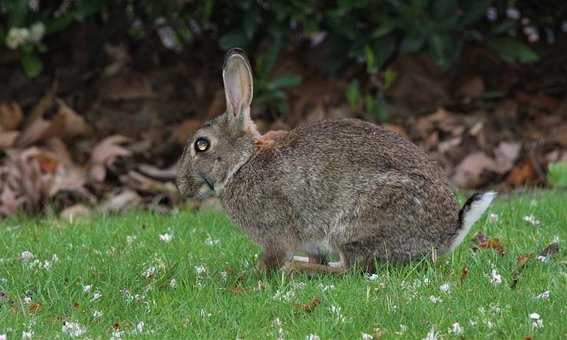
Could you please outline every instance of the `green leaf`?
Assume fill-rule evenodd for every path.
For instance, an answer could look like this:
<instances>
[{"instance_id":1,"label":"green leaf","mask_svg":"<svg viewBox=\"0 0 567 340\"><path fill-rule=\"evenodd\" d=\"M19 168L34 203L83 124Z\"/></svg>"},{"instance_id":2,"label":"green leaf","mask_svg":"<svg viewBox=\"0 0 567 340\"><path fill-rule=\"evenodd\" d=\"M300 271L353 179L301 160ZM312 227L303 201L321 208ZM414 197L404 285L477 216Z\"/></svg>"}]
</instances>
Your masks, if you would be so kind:
<instances>
[{"instance_id":1,"label":"green leaf","mask_svg":"<svg viewBox=\"0 0 567 340\"><path fill-rule=\"evenodd\" d=\"M32 51L22 51L21 64L26 74L29 78L33 78L39 75L43 68L43 64L36 54Z\"/></svg>"},{"instance_id":2,"label":"green leaf","mask_svg":"<svg viewBox=\"0 0 567 340\"><path fill-rule=\"evenodd\" d=\"M501 58L508 62L513 62L518 61L523 63L532 62L539 60L539 55L532 50L526 45L520 41L512 38L505 37L501 38L495 38L488 41L487 45L490 49L499 54Z\"/></svg>"},{"instance_id":3,"label":"green leaf","mask_svg":"<svg viewBox=\"0 0 567 340\"><path fill-rule=\"evenodd\" d=\"M389 58L392 56L396 49L396 42L393 36L388 36L378 39L373 43L375 60L375 69L381 69Z\"/></svg>"},{"instance_id":4,"label":"green leaf","mask_svg":"<svg viewBox=\"0 0 567 340\"><path fill-rule=\"evenodd\" d=\"M258 64L258 72L259 76L263 78L267 77L273 68L277 60L282 43L282 39L278 38L274 40L274 41L269 50L264 54L259 57Z\"/></svg>"},{"instance_id":5,"label":"green leaf","mask_svg":"<svg viewBox=\"0 0 567 340\"><path fill-rule=\"evenodd\" d=\"M65 29L73 22L74 18L72 14L67 12L63 15L62 16L51 19L46 23L46 34L50 34L59 32Z\"/></svg>"},{"instance_id":6,"label":"green leaf","mask_svg":"<svg viewBox=\"0 0 567 340\"><path fill-rule=\"evenodd\" d=\"M393 70L390 68L389 68L385 71L384 76L384 89L387 90L392 86L395 81L397 77L397 73Z\"/></svg>"},{"instance_id":7,"label":"green leaf","mask_svg":"<svg viewBox=\"0 0 567 340\"><path fill-rule=\"evenodd\" d=\"M299 85L302 81L302 77L300 75L294 74L285 74L275 78L270 82L269 87L272 89L278 89L287 87L291 87Z\"/></svg>"},{"instance_id":8,"label":"green leaf","mask_svg":"<svg viewBox=\"0 0 567 340\"><path fill-rule=\"evenodd\" d=\"M548 174L547 178L549 183L554 187L567 188L567 161L564 161L548 165Z\"/></svg>"},{"instance_id":9,"label":"green leaf","mask_svg":"<svg viewBox=\"0 0 567 340\"><path fill-rule=\"evenodd\" d=\"M357 107L361 96L360 91L360 87L359 83L357 79L356 79L352 81L351 82L347 87L345 95L348 102L352 110L356 110Z\"/></svg>"}]
</instances>

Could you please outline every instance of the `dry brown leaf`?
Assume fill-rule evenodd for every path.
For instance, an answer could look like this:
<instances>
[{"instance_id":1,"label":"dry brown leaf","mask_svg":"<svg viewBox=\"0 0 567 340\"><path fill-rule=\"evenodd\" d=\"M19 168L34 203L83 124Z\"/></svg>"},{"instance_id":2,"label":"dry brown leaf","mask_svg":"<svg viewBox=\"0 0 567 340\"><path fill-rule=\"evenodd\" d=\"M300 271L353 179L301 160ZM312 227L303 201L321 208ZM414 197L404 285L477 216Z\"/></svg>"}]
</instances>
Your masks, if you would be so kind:
<instances>
[{"instance_id":1,"label":"dry brown leaf","mask_svg":"<svg viewBox=\"0 0 567 340\"><path fill-rule=\"evenodd\" d=\"M129 138L119 135L113 135L102 140L94 146L89 162L89 176L96 181L101 182L105 179L107 167L111 166L118 157L126 157L131 155L131 151L125 148L121 145L129 141Z\"/></svg>"},{"instance_id":2,"label":"dry brown leaf","mask_svg":"<svg viewBox=\"0 0 567 340\"><path fill-rule=\"evenodd\" d=\"M131 73L126 75L116 76L105 80L105 84L101 88L103 89L102 97L113 100L127 100L145 98L151 98L156 96L156 92L154 91L150 77L146 75L137 73Z\"/></svg>"},{"instance_id":3,"label":"dry brown leaf","mask_svg":"<svg viewBox=\"0 0 567 340\"><path fill-rule=\"evenodd\" d=\"M538 177L533 167L532 163L528 160L527 160L514 167L511 171L509 175L507 176L506 181L508 183L515 186L520 186L533 181Z\"/></svg>"},{"instance_id":4,"label":"dry brown leaf","mask_svg":"<svg viewBox=\"0 0 567 340\"><path fill-rule=\"evenodd\" d=\"M22 110L19 104L15 102L8 103L0 103L0 131L5 130L5 131L12 130L16 130L21 122L23 115Z\"/></svg>"},{"instance_id":5,"label":"dry brown leaf","mask_svg":"<svg viewBox=\"0 0 567 340\"><path fill-rule=\"evenodd\" d=\"M38 314L42 309L42 304L40 303L30 303L28 306L28 311L32 314Z\"/></svg>"},{"instance_id":6,"label":"dry brown leaf","mask_svg":"<svg viewBox=\"0 0 567 340\"><path fill-rule=\"evenodd\" d=\"M0 128L0 149L4 149L9 148L15 145L16 142L20 133L17 131L2 131Z\"/></svg>"},{"instance_id":7,"label":"dry brown leaf","mask_svg":"<svg viewBox=\"0 0 567 340\"><path fill-rule=\"evenodd\" d=\"M539 256L543 256L548 257L554 256L555 254L559 252L560 248L559 243L557 242L553 242L550 244L540 252Z\"/></svg>"},{"instance_id":8,"label":"dry brown leaf","mask_svg":"<svg viewBox=\"0 0 567 340\"><path fill-rule=\"evenodd\" d=\"M462 84L458 91L458 95L466 100L479 97L484 93L485 89L485 85L483 79L478 76L473 77L465 80Z\"/></svg>"},{"instance_id":9,"label":"dry brown leaf","mask_svg":"<svg viewBox=\"0 0 567 340\"><path fill-rule=\"evenodd\" d=\"M490 157L483 152L479 151L480 152L474 152L463 159L456 168L452 180L456 185L462 188L473 188L484 184L485 180L483 177L484 172L493 171L496 167L496 162Z\"/></svg>"},{"instance_id":10,"label":"dry brown leaf","mask_svg":"<svg viewBox=\"0 0 567 340\"><path fill-rule=\"evenodd\" d=\"M496 162L495 171L500 174L505 174L513 168L515 162L518 158L522 147L520 143L512 142L501 142L498 146L494 151L495 157Z\"/></svg>"},{"instance_id":11,"label":"dry brown leaf","mask_svg":"<svg viewBox=\"0 0 567 340\"><path fill-rule=\"evenodd\" d=\"M85 217L89 215L90 215L90 209L85 206L86 205L80 204L76 204L74 205L66 208L61 211L59 215L60 217L61 218L69 222L73 222L74 221L78 218Z\"/></svg>"},{"instance_id":12,"label":"dry brown leaf","mask_svg":"<svg viewBox=\"0 0 567 340\"><path fill-rule=\"evenodd\" d=\"M89 125L83 117L79 115L72 109L61 99L57 99L58 109L57 115L63 116L64 126L63 136L66 137L82 136L90 134L92 130L91 126Z\"/></svg>"},{"instance_id":13,"label":"dry brown leaf","mask_svg":"<svg viewBox=\"0 0 567 340\"><path fill-rule=\"evenodd\" d=\"M517 266L516 270L512 273L512 280L510 286L510 288L514 289L517 285L521 276L522 273L526 265L533 256L533 255L534 254L530 253L526 255L517 256Z\"/></svg>"},{"instance_id":14,"label":"dry brown leaf","mask_svg":"<svg viewBox=\"0 0 567 340\"><path fill-rule=\"evenodd\" d=\"M137 169L143 174L155 179L165 181L171 180L175 180L177 172L177 164L165 169L158 168L152 165L146 164L140 164Z\"/></svg>"},{"instance_id":15,"label":"dry brown leaf","mask_svg":"<svg viewBox=\"0 0 567 340\"><path fill-rule=\"evenodd\" d=\"M231 287L227 289L230 292L236 295L240 295L245 293L247 292L246 289L245 289L240 286L235 286L237 287Z\"/></svg>"},{"instance_id":16,"label":"dry brown leaf","mask_svg":"<svg viewBox=\"0 0 567 340\"><path fill-rule=\"evenodd\" d=\"M101 204L100 209L104 212L114 212L123 210L130 206L134 206L140 204L142 200L140 196L134 191L127 189L117 194L112 196Z\"/></svg>"},{"instance_id":17,"label":"dry brown leaf","mask_svg":"<svg viewBox=\"0 0 567 340\"><path fill-rule=\"evenodd\" d=\"M503 256L506 254L505 250L499 239L490 239L484 242L480 242L474 246L478 249L493 249Z\"/></svg>"},{"instance_id":18,"label":"dry brown leaf","mask_svg":"<svg viewBox=\"0 0 567 340\"><path fill-rule=\"evenodd\" d=\"M134 171L129 171L127 175L120 176L121 182L136 190L148 192L153 193L163 193L171 195L177 195L177 190L174 184L170 182L162 182L152 179Z\"/></svg>"},{"instance_id":19,"label":"dry brown leaf","mask_svg":"<svg viewBox=\"0 0 567 340\"><path fill-rule=\"evenodd\" d=\"M297 310L309 313L313 312L317 306L319 306L321 302L319 298L314 298L304 304L293 304L293 307Z\"/></svg>"}]
</instances>

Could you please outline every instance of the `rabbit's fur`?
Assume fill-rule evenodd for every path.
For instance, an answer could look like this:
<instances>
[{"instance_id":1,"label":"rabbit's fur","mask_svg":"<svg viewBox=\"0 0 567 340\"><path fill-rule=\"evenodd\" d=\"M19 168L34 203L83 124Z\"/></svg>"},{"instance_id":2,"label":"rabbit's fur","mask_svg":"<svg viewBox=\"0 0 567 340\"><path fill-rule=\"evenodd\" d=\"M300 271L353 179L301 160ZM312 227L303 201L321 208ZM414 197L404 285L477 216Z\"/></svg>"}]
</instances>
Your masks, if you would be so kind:
<instances>
[{"instance_id":1,"label":"rabbit's fur","mask_svg":"<svg viewBox=\"0 0 567 340\"><path fill-rule=\"evenodd\" d=\"M259 264L261 268L279 267L296 252L303 251L324 264L327 254L339 254L342 265L348 268L357 265L372 272L374 261L403 262L449 251L460 243L472 225L490 204L493 193L473 196L461 211L442 170L418 147L394 132L373 124L353 119L323 121L286 132L279 131L260 136L250 118L250 105L252 97L252 76L248 61L240 50L233 50L228 53L223 72L228 112L203 125L187 143L178 172L177 185L183 195L195 195L204 183L218 195L232 221L264 248ZM197 151L196 141L203 138L210 143L205 151Z\"/></svg>"}]
</instances>

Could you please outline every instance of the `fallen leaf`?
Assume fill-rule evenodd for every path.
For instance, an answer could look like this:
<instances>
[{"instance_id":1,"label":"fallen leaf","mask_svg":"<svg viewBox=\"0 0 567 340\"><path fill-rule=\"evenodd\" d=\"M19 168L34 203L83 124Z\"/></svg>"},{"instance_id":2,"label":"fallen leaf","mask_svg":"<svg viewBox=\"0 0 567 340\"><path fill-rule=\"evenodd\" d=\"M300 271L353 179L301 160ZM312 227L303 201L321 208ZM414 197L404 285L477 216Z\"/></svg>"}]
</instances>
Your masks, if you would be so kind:
<instances>
[{"instance_id":1,"label":"fallen leaf","mask_svg":"<svg viewBox=\"0 0 567 340\"><path fill-rule=\"evenodd\" d=\"M237 287L231 287L227 289L230 292L234 294L239 295L243 294L247 292L245 289L240 286L235 286Z\"/></svg>"},{"instance_id":2,"label":"fallen leaf","mask_svg":"<svg viewBox=\"0 0 567 340\"><path fill-rule=\"evenodd\" d=\"M320 305L321 302L319 298L313 298L308 302L304 304L293 304L293 307L297 310L309 313L313 312L318 305Z\"/></svg>"},{"instance_id":3,"label":"fallen leaf","mask_svg":"<svg viewBox=\"0 0 567 340\"><path fill-rule=\"evenodd\" d=\"M123 147L122 144L128 142L129 138L119 135L116 135L105 138L94 146L89 162L89 176L96 181L101 182L105 179L107 168L113 164L118 157L126 157L131 155L131 151Z\"/></svg>"},{"instance_id":4,"label":"fallen leaf","mask_svg":"<svg viewBox=\"0 0 567 340\"><path fill-rule=\"evenodd\" d=\"M62 219L72 222L78 218L88 216L90 213L90 209L85 206L86 205L80 204L76 204L74 205L66 208L61 211L59 215Z\"/></svg>"},{"instance_id":5,"label":"fallen leaf","mask_svg":"<svg viewBox=\"0 0 567 340\"><path fill-rule=\"evenodd\" d=\"M114 212L124 210L125 208L139 204L142 200L140 196L134 191L127 189L116 195L113 195L108 199L101 204L100 209L104 212Z\"/></svg>"},{"instance_id":6,"label":"fallen leaf","mask_svg":"<svg viewBox=\"0 0 567 340\"><path fill-rule=\"evenodd\" d=\"M532 252L530 254L518 256L517 259L517 267L512 274L512 280L510 286L510 288L514 289L517 285L521 276L522 273L526 265L533 256Z\"/></svg>"},{"instance_id":7,"label":"fallen leaf","mask_svg":"<svg viewBox=\"0 0 567 340\"><path fill-rule=\"evenodd\" d=\"M550 244L540 252L539 256L549 257L553 256L560 251L560 247L558 242L553 242Z\"/></svg>"},{"instance_id":8,"label":"fallen leaf","mask_svg":"<svg viewBox=\"0 0 567 340\"><path fill-rule=\"evenodd\" d=\"M474 188L484 184L487 180L482 176L486 172L493 171L496 167L496 162L490 157L480 150L471 154L464 158L456 167L452 180L456 185L462 188Z\"/></svg>"},{"instance_id":9,"label":"fallen leaf","mask_svg":"<svg viewBox=\"0 0 567 340\"><path fill-rule=\"evenodd\" d=\"M514 167L511 171L507 177L506 182L512 185L516 186L520 186L535 180L537 176L532 164L529 160L527 160Z\"/></svg>"},{"instance_id":10,"label":"fallen leaf","mask_svg":"<svg viewBox=\"0 0 567 340\"><path fill-rule=\"evenodd\" d=\"M485 86L484 82L482 78L478 76L473 77L465 80L462 84L458 90L457 94L462 97L467 101L471 99L479 97L483 94L485 90Z\"/></svg>"},{"instance_id":11,"label":"fallen leaf","mask_svg":"<svg viewBox=\"0 0 567 340\"><path fill-rule=\"evenodd\" d=\"M21 122L23 115L22 110L19 104L15 102L8 103L0 103L0 131L4 130L7 131L12 130L16 130Z\"/></svg>"},{"instance_id":12,"label":"fallen leaf","mask_svg":"<svg viewBox=\"0 0 567 340\"><path fill-rule=\"evenodd\" d=\"M158 168L152 165L146 164L140 164L138 167L139 172L152 178L164 181L175 180L177 172L178 165L176 164L168 168L164 169Z\"/></svg>"},{"instance_id":13,"label":"fallen leaf","mask_svg":"<svg viewBox=\"0 0 567 340\"><path fill-rule=\"evenodd\" d=\"M498 146L494 151L496 164L495 165L495 171L500 174L505 174L513 168L515 162L518 158L522 147L520 143L512 142L501 142Z\"/></svg>"},{"instance_id":14,"label":"fallen leaf","mask_svg":"<svg viewBox=\"0 0 567 340\"><path fill-rule=\"evenodd\" d=\"M489 240L475 244L472 249L493 249L498 252L501 256L505 256L505 250L499 239L489 239Z\"/></svg>"},{"instance_id":15,"label":"fallen leaf","mask_svg":"<svg viewBox=\"0 0 567 340\"><path fill-rule=\"evenodd\" d=\"M0 149L4 149L12 147L15 145L17 140L20 133L21 132L15 131L4 131L0 130Z\"/></svg>"},{"instance_id":16,"label":"fallen leaf","mask_svg":"<svg viewBox=\"0 0 567 340\"><path fill-rule=\"evenodd\" d=\"M42 308L42 305L39 303L30 303L28 307L28 311L32 314L36 314L40 312Z\"/></svg>"}]
</instances>

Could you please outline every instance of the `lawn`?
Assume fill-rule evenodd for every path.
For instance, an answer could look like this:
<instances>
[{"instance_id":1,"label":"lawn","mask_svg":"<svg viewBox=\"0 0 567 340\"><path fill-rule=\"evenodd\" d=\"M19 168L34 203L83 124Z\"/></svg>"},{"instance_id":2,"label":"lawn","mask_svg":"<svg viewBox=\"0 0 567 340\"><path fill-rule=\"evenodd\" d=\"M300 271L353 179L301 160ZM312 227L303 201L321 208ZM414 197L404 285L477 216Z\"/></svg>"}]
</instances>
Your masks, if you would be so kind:
<instances>
[{"instance_id":1,"label":"lawn","mask_svg":"<svg viewBox=\"0 0 567 340\"><path fill-rule=\"evenodd\" d=\"M464 337L468 339L505 338L567 339L567 255L564 244L567 239L567 192L539 192L508 197L500 197L486 215L477 223L464 243L452 254L440 257L435 263L430 260L403 266L380 265L377 276L366 276L353 272L342 276L275 273L272 277L257 273L254 264L259 249L229 223L224 215L210 211L192 213L188 211L166 214L135 212L112 216L98 216L69 223L53 217L40 218L16 217L0 222L0 338L17 339L33 334L34 338L48 339L57 337L106 338L112 337L250 339L260 338L323 339L374 337L423 339ZM499 239L505 251L504 256L494 249L472 250L473 237L481 232L490 240ZM560 242L561 250L552 256L538 258L538 254L553 241ZM518 257L533 253L524 266L519 269Z\"/></svg>"}]
</instances>

